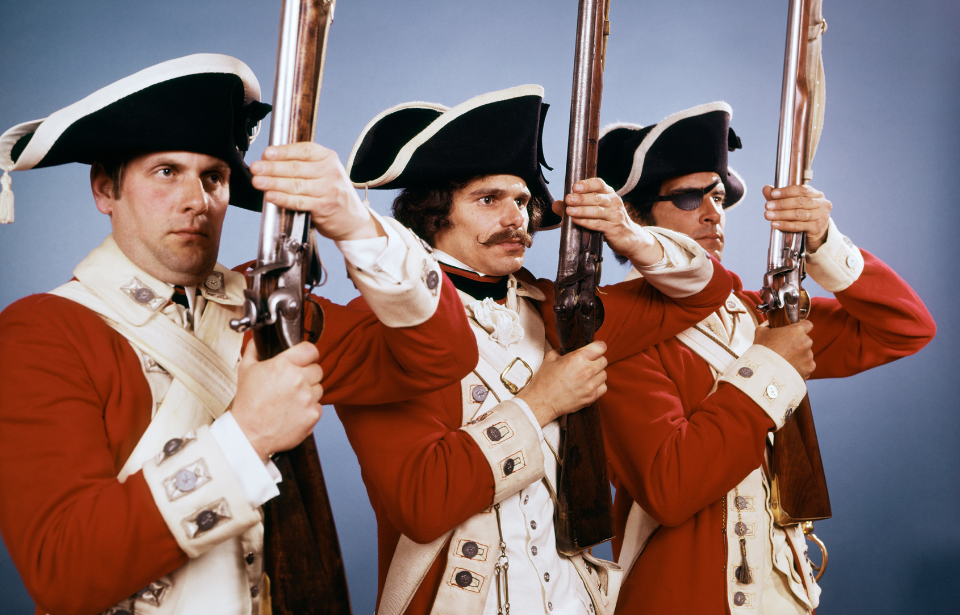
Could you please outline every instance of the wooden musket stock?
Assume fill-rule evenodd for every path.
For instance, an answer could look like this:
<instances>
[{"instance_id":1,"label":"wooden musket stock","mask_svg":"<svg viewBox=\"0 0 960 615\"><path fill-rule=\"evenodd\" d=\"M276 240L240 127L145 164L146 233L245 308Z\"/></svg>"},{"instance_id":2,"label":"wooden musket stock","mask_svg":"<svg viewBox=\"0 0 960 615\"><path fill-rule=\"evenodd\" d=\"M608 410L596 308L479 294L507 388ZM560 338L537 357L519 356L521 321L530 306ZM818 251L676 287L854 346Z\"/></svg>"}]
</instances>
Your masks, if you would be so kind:
<instances>
[{"instance_id":1,"label":"wooden musket stock","mask_svg":"<svg viewBox=\"0 0 960 615\"><path fill-rule=\"evenodd\" d=\"M596 401L588 407L566 416L558 491L557 548L562 553L570 555L610 539L615 535L610 491L598 405ZM572 192L572 185L578 181L596 176L604 44L609 29L607 0L580 0L565 187L565 195ZM591 343L603 319L603 309L596 292L600 276L602 234L576 226L568 216L564 215L561 230L561 245L554 306L561 353L566 353Z\"/></svg>"},{"instance_id":2,"label":"wooden musket stock","mask_svg":"<svg viewBox=\"0 0 960 615\"><path fill-rule=\"evenodd\" d=\"M809 399L805 397L775 436L771 466L772 476L771 506L776 522L782 526L829 518L832 514L820 452ZM811 120L813 94L808 86L808 71L818 69L808 65L808 32L814 0L791 0L785 61L775 188L806 184L806 171L812 155L809 151L812 146L808 124ZM805 315L809 301L800 285L803 276L804 234L772 230L767 273L765 277L762 309L766 310L770 327L781 327L797 322Z\"/></svg>"},{"instance_id":3,"label":"wooden musket stock","mask_svg":"<svg viewBox=\"0 0 960 615\"><path fill-rule=\"evenodd\" d=\"M280 495L264 504L264 574L261 611L278 615L350 615L351 609L342 557L315 441L312 435L295 448L273 458L282 475ZM320 282L320 269L310 215L286 210L264 201L257 266L251 274L252 284L247 296L246 328L254 328L253 335L260 359L269 359L306 338L316 341L323 327L323 314L317 309L305 313L312 306L303 287ZM283 0L270 144L275 145L313 141L327 35L333 18L334 0Z\"/></svg>"}]
</instances>

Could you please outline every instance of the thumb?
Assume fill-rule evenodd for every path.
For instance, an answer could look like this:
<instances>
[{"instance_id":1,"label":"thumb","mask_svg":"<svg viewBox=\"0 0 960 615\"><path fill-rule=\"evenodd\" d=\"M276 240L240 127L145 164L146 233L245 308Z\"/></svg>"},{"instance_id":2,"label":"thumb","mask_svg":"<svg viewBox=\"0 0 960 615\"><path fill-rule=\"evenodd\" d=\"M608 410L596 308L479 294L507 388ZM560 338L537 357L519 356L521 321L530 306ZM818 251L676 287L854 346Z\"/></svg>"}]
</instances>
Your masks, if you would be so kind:
<instances>
[{"instance_id":1,"label":"thumb","mask_svg":"<svg viewBox=\"0 0 960 615\"><path fill-rule=\"evenodd\" d=\"M254 365L259 361L255 343L251 340L249 340L244 349L242 355L241 360L238 366L238 371L243 371Z\"/></svg>"}]
</instances>

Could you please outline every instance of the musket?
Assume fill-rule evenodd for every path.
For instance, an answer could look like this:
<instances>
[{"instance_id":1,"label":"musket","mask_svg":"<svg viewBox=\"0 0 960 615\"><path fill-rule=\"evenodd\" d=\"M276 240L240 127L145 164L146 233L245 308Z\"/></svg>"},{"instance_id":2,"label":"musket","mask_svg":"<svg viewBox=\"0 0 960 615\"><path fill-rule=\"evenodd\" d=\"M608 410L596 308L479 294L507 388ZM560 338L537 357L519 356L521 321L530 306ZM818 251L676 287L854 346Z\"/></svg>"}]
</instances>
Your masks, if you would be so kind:
<instances>
[{"instance_id":1,"label":"musket","mask_svg":"<svg viewBox=\"0 0 960 615\"><path fill-rule=\"evenodd\" d=\"M351 611L344 566L315 441L312 434L296 447L273 458L281 474L280 495L264 504L264 579L261 585L261 613L280 615L306 614L349 615ZM312 308L308 290L321 282L322 270L310 217L307 213L285 210L264 200L257 263L249 275L251 282L245 293L245 316L230 323L239 332L251 329L260 360L270 358L306 339L315 342L323 329L322 311ZM333 19L335 0L283 0L270 142L272 146L313 140L328 31Z\"/></svg>"},{"instance_id":2,"label":"musket","mask_svg":"<svg viewBox=\"0 0 960 615\"><path fill-rule=\"evenodd\" d=\"M777 158L775 188L805 184L813 177L810 169L821 130L824 105L824 80L820 49L820 37L827 27L821 12L822 0L790 0ZM830 518L832 514L825 476L809 399L806 395L775 436L771 464L771 508L776 523L781 526L801 524L804 532L823 550L823 561L819 568L818 580L826 569L827 553L823 544L813 533L813 521ZM783 232L772 228L760 310L766 313L770 327L786 326L806 317L810 299L800 285L804 277L805 233Z\"/></svg>"},{"instance_id":3,"label":"musket","mask_svg":"<svg viewBox=\"0 0 960 615\"><path fill-rule=\"evenodd\" d=\"M615 536L611 497L598 402L566 416L557 499L557 548L562 554L571 555ZM596 176L603 63L606 38L609 32L609 0L580 0L578 21L566 173L564 193L571 194L573 183ZM603 306L596 292L600 279L602 255L602 233L576 226L570 217L564 214L561 227L560 256L555 290L554 305L561 355L591 343L603 319Z\"/></svg>"}]
</instances>

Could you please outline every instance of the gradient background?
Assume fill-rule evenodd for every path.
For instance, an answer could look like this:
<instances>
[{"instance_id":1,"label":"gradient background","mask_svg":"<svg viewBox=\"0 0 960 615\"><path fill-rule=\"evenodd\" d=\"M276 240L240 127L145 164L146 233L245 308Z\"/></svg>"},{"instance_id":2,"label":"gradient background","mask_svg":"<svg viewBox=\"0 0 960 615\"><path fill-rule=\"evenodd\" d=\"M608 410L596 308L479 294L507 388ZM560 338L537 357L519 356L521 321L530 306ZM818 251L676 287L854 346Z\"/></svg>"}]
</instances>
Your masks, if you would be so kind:
<instances>
[{"instance_id":1,"label":"gradient background","mask_svg":"<svg viewBox=\"0 0 960 615\"><path fill-rule=\"evenodd\" d=\"M816 524L832 555L819 613L955 613L960 573L960 464L957 362L960 334L948 315L957 310L958 286L947 275L956 271L957 170L960 159L960 41L960 4L953 0L827 0L824 51L828 95L824 129L812 182L834 202L834 218L845 233L893 266L924 299L940 326L938 337L918 355L845 381L814 382L811 388L835 518ZM340 0L331 32L316 140L336 150L344 161L363 126L379 111L404 101L423 100L453 105L479 94L524 83L542 83L551 108L544 139L547 161L557 169L547 175L556 194L562 190L577 2L553 0L375 2L371 0ZM773 180L787 3L765 0L657 2L613 1L602 120L651 124L676 111L709 101L726 100L736 111L732 122L745 147L730 158L750 187L745 201L729 218L724 264L742 276L748 287L760 286L769 228L762 218L761 186ZM279 15L278 1L56 2L4 2L0 28L0 129L44 116L144 67L195 52L218 52L239 57L260 77L265 100L271 101ZM13 173L17 223L0 228L0 307L68 281L73 267L109 232L108 219L95 211L84 165ZM316 431L337 520L356 614L373 612L377 570L375 524L355 459L333 410L328 408ZM259 216L237 209L228 216L220 261L231 266L255 256ZM32 604L4 550L0 549L0 613L32 613ZM540 235L527 259L529 268L546 278L555 276L558 231ZM333 245L322 243L331 280L322 293L340 303L355 297ZM393 195L376 191L370 197L377 211L387 211ZM615 281L625 273L610 260L605 281ZM251 153L258 157L268 139L266 127Z\"/></svg>"}]
</instances>

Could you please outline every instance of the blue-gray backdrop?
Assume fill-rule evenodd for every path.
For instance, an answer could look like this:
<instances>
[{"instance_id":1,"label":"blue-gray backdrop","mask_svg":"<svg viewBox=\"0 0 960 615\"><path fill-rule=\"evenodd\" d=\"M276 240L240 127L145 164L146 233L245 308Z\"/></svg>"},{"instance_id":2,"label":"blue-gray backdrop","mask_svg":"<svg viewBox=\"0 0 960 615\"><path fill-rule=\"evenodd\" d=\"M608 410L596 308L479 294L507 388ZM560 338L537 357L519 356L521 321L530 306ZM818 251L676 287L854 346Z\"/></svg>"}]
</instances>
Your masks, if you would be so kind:
<instances>
[{"instance_id":1,"label":"blue-gray backdrop","mask_svg":"<svg viewBox=\"0 0 960 615\"><path fill-rule=\"evenodd\" d=\"M926 301L940 328L936 340L918 355L847 380L810 384L835 516L817 525L832 554L819 613L955 613L960 574L959 384L955 375L960 335L948 314L955 313L960 285L950 282L958 225L956 176L960 157L960 40L960 4L953 0L827 0L824 11L830 28L823 41L827 83L826 121L812 182L831 198L839 227L895 268ZM316 139L346 158L360 129L379 111L404 101L423 100L453 105L481 93L525 83L541 83L552 106L544 140L547 160L558 170L546 174L556 190L562 187L577 2L573 0L420 0L413 2L340 1L331 33ZM761 213L760 187L773 178L787 3L783 0L614 1L603 101L603 122L653 123L676 111L713 100L727 100L735 110L733 123L745 146L731 160L750 186L746 201L729 218L724 264L756 287L762 278L768 232ZM50 113L115 80L158 62L196 52L218 52L242 58L259 76L266 100L271 100L280 2L171 0L165 2L5 0L0 15L0 130ZM18 221L0 229L0 309L26 294L46 291L70 279L73 266L109 232L108 219L95 211L83 165L69 166L14 174ZM377 576L375 525L356 461L331 407L316 428L347 567L355 613L373 612ZM258 216L235 210L227 218L221 261L232 266L255 255ZM33 605L4 549L0 549L0 613L30 613ZM555 275L557 232L539 235L527 261L531 270L549 278ZM343 303L355 296L331 245L323 245L332 280L322 292ZM373 193L374 208L387 212L392 194ZM613 265L605 274L608 282L624 274ZM266 137L251 152L259 157Z\"/></svg>"}]
</instances>

